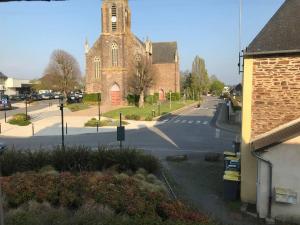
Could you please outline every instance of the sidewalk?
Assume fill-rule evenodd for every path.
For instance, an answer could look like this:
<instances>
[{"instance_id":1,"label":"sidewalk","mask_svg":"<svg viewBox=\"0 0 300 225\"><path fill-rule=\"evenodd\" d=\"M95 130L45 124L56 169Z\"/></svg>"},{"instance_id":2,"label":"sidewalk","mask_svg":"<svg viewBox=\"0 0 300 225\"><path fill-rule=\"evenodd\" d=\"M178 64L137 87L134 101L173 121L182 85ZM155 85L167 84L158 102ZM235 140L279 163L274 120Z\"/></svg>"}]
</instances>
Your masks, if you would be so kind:
<instances>
[{"instance_id":1,"label":"sidewalk","mask_svg":"<svg viewBox=\"0 0 300 225\"><path fill-rule=\"evenodd\" d=\"M60 111L57 104L32 112L30 112L31 120L32 124L25 126L18 126L5 123L4 119L0 119L1 127L1 136L20 137L43 136L53 136L61 134L61 118ZM67 125L67 135L74 135L92 133L97 133L97 127L85 127L84 124L89 120L94 117L98 117L97 107L93 107L95 108L87 109L92 111L87 113L87 110L77 111L79 112L71 112L65 107L64 125L66 129L66 123ZM161 123L157 121L134 121L126 120L129 124L125 126L127 130L138 129L145 127L152 127ZM111 132L116 132L116 126L108 126L106 127L99 127L98 133ZM101 120L109 119L102 116ZM8 117L7 120L8 121L11 117Z\"/></svg>"},{"instance_id":2,"label":"sidewalk","mask_svg":"<svg viewBox=\"0 0 300 225\"><path fill-rule=\"evenodd\" d=\"M240 134L241 130L241 124L237 123L234 123L230 121L228 121L228 116L227 107L225 103L220 103L218 107L218 112L216 122L216 126L221 129L224 130L235 133Z\"/></svg>"}]
</instances>

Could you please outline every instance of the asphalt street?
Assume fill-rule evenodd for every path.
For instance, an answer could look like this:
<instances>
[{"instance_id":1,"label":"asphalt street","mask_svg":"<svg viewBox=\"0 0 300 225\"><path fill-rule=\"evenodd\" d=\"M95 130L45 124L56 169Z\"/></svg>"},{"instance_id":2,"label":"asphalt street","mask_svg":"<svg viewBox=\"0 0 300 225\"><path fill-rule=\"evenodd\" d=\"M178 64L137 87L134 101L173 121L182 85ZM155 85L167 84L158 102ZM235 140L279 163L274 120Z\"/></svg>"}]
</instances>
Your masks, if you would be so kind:
<instances>
[{"instance_id":1,"label":"asphalt street","mask_svg":"<svg viewBox=\"0 0 300 225\"><path fill-rule=\"evenodd\" d=\"M135 130L126 131L126 141L122 143L125 146L140 148L153 152L169 154L171 151L177 154L180 152L221 152L225 149L231 149L232 142L235 138L235 134L230 132L220 130L215 127L215 118L217 107L220 102L219 99L212 97L207 97L200 108L191 107L179 115L174 115L169 118L162 121L162 123L152 128L142 128ZM116 132L111 133L87 134L65 136L65 143L68 145L86 145L92 147L96 147L102 145L118 146L119 144L116 139ZM61 144L61 137L58 132L57 136L53 136L22 138L18 138L0 137L0 141L17 148L47 148Z\"/></svg>"},{"instance_id":2,"label":"asphalt street","mask_svg":"<svg viewBox=\"0 0 300 225\"><path fill-rule=\"evenodd\" d=\"M28 109L28 113L34 111L42 109L46 107L49 107L49 104L58 104L58 100L44 100L40 101L37 101L30 104L28 104L27 111ZM8 110L4 111L5 110L0 111L0 119L2 119L6 116L4 116L5 112L7 117L14 115L18 113L25 113L25 102L23 102L24 104L24 106L19 108L13 108L12 110ZM20 102L21 104L23 103L21 102Z\"/></svg>"}]
</instances>

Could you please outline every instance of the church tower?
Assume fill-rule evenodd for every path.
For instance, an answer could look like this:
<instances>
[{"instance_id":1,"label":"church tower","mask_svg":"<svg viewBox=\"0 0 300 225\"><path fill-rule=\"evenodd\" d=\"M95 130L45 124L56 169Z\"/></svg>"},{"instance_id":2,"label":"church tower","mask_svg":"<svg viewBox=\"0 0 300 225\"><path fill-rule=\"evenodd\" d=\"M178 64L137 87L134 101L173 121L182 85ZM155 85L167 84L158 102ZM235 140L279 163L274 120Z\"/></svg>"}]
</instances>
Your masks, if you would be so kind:
<instances>
[{"instance_id":1,"label":"church tower","mask_svg":"<svg viewBox=\"0 0 300 225\"><path fill-rule=\"evenodd\" d=\"M102 9L102 34L123 34L131 31L131 14L128 3L128 0L103 0Z\"/></svg>"}]
</instances>

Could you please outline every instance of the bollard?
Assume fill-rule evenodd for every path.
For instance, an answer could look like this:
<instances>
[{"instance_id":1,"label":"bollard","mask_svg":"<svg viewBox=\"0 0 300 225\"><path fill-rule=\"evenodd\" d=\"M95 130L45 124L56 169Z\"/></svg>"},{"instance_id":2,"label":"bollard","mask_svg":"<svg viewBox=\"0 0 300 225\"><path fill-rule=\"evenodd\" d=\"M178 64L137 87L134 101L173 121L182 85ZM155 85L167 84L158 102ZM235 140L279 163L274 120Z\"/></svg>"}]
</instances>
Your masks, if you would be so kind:
<instances>
[{"instance_id":1,"label":"bollard","mask_svg":"<svg viewBox=\"0 0 300 225\"><path fill-rule=\"evenodd\" d=\"M97 122L96 126L97 124L97 134L99 131L99 123Z\"/></svg>"},{"instance_id":2,"label":"bollard","mask_svg":"<svg viewBox=\"0 0 300 225\"><path fill-rule=\"evenodd\" d=\"M5 109L5 115L4 113L5 120L5 124L7 122L7 118L6 111Z\"/></svg>"},{"instance_id":3,"label":"bollard","mask_svg":"<svg viewBox=\"0 0 300 225\"><path fill-rule=\"evenodd\" d=\"M65 127L66 132L66 136L68 133L68 126L66 122L66 129Z\"/></svg>"},{"instance_id":4,"label":"bollard","mask_svg":"<svg viewBox=\"0 0 300 225\"><path fill-rule=\"evenodd\" d=\"M32 136L34 136L34 124L32 122Z\"/></svg>"}]
</instances>

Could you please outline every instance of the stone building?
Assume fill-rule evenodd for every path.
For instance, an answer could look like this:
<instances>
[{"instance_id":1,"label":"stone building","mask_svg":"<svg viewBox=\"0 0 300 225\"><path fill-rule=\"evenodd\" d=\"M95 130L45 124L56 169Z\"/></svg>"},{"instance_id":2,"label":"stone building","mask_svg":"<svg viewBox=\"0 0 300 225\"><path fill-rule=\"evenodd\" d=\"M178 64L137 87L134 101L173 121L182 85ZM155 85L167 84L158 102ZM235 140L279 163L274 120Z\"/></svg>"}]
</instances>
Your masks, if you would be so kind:
<instances>
[{"instance_id":1,"label":"stone building","mask_svg":"<svg viewBox=\"0 0 300 225\"><path fill-rule=\"evenodd\" d=\"M250 203L257 203L257 209L259 216L263 218L268 217L277 218L287 216L283 219L295 217L300 208L298 199L296 205L277 201L277 190L292 190L300 193L299 171L300 145L299 133L300 103L300 0L286 0L283 4L252 42L245 51L244 58L243 93L241 156L241 200Z\"/></svg>"},{"instance_id":2,"label":"stone building","mask_svg":"<svg viewBox=\"0 0 300 225\"><path fill-rule=\"evenodd\" d=\"M147 90L147 93L159 93L160 100L164 100L166 93L170 91L175 92L180 92L179 69L179 62L177 44L176 42L169 42L153 43L149 40L143 42L134 35L131 30L131 12L129 7L128 0L103 0L101 12L102 14L102 32L99 38L90 49L87 42L85 46L86 60L86 93L101 93L101 96L103 104L120 105L126 103L126 98L129 93L127 84L128 80L128 76L129 66L132 60L137 60L140 56L145 57L152 62L153 66L156 70L156 80L155 84L151 90Z\"/></svg>"}]
</instances>

